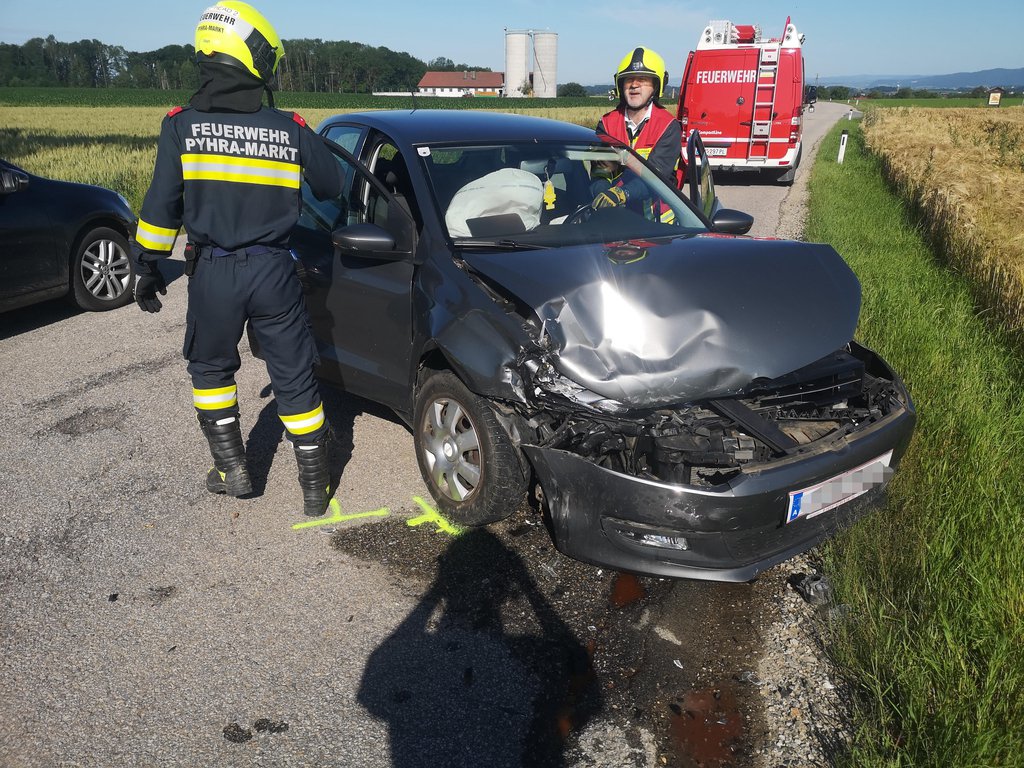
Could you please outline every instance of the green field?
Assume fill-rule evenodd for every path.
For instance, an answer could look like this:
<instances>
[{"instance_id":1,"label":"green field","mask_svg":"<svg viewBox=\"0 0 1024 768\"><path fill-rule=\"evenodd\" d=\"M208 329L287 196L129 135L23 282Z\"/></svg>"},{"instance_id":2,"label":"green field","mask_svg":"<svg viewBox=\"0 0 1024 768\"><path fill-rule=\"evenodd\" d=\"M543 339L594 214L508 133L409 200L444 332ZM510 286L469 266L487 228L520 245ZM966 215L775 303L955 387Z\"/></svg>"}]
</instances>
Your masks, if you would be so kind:
<instances>
[{"instance_id":1,"label":"green field","mask_svg":"<svg viewBox=\"0 0 1024 768\"><path fill-rule=\"evenodd\" d=\"M843 122L824 141L811 177L807 239L832 243L851 265L863 284L864 306L857 336L882 354L905 378L919 411L919 428L892 486L888 507L869 517L827 549L827 566L847 618L831 625L831 652L856 689L856 738L849 766L1024 766L1024 418L1024 360L1005 334L977 313L968 281L946 269L922 238L922 230L909 205L892 193L883 181L879 161L866 152L858 123ZM844 165L836 164L839 130L851 130Z\"/></svg>"}]
</instances>

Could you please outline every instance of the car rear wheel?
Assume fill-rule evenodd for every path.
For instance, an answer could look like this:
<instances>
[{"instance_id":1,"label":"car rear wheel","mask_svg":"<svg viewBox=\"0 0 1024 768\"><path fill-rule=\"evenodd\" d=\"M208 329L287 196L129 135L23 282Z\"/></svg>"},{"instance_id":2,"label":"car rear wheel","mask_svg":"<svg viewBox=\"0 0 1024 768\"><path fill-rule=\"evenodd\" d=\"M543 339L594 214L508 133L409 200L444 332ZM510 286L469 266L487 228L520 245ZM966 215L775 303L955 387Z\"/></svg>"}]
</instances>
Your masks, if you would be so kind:
<instances>
[{"instance_id":1,"label":"car rear wheel","mask_svg":"<svg viewBox=\"0 0 1024 768\"><path fill-rule=\"evenodd\" d=\"M493 411L484 399L474 394L449 370L428 373L417 397L414 419L414 442L421 473L443 515L455 523L467 526L479 526L498 521L510 515L524 498L527 479L517 450Z\"/></svg>"},{"instance_id":2,"label":"car rear wheel","mask_svg":"<svg viewBox=\"0 0 1024 768\"><path fill-rule=\"evenodd\" d=\"M81 240L71 262L71 279L72 297L75 304L84 310L101 311L123 306L132 300L132 283L133 275L128 243L124 236L111 228L99 227L87 233Z\"/></svg>"}]
</instances>

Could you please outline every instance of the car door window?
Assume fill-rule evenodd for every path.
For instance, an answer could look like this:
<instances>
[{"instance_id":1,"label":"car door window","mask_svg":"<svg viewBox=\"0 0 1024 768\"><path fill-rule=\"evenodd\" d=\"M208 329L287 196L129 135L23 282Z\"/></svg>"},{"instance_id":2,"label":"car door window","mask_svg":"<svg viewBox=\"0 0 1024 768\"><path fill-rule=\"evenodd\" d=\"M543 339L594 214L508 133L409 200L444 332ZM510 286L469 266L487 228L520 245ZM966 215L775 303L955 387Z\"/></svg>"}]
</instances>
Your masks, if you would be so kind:
<instances>
[{"instance_id":1,"label":"car door window","mask_svg":"<svg viewBox=\"0 0 1024 768\"><path fill-rule=\"evenodd\" d=\"M355 182L360 176L357 167L349 160L339 154L333 154L335 161L341 166L345 180L341 194L336 197L323 200L318 200L304 180L301 187L302 203L298 226L304 228L322 230L329 232L341 227L364 220L359 199L353 192Z\"/></svg>"},{"instance_id":2,"label":"car door window","mask_svg":"<svg viewBox=\"0 0 1024 768\"><path fill-rule=\"evenodd\" d=\"M302 259L317 259L321 249L309 248L309 243L327 238L337 229L355 224L366 223L376 224L394 236L397 246L403 250L411 250L414 236L411 222L415 219L410 209L411 193L407 171L402 176L402 159L392 145L387 153L376 151L374 163L383 179L376 172L372 180L364 167L339 151L333 153L335 161L341 166L345 177L345 183L341 193L336 197L325 200L318 200L304 181L301 190L302 202L300 216L291 238ZM406 188L410 191L408 200L401 194Z\"/></svg>"},{"instance_id":3,"label":"car door window","mask_svg":"<svg viewBox=\"0 0 1024 768\"><path fill-rule=\"evenodd\" d=\"M363 133L363 129L357 126L343 125L330 126L324 133L326 137L354 155L356 154L356 149Z\"/></svg>"}]
</instances>

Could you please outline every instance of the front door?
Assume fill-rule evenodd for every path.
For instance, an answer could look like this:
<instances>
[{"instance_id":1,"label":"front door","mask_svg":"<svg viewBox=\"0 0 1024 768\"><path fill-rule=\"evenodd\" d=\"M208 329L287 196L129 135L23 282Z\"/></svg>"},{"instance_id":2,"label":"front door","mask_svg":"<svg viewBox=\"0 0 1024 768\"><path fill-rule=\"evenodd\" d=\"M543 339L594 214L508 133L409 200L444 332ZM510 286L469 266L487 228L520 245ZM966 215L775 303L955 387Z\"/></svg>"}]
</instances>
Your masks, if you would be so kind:
<instances>
[{"instance_id":1,"label":"front door","mask_svg":"<svg viewBox=\"0 0 1024 768\"><path fill-rule=\"evenodd\" d=\"M411 357L412 323L411 294L414 267L410 243L414 226L380 184L372 182L365 168L351 159L351 155L338 151L335 159L345 167L346 188L338 198L319 202L303 184L303 211L291 239L321 360L319 375L353 393L401 410L407 409L411 391ZM336 231L358 224L378 226L394 238L399 250L404 246L408 253L384 253L336 249L331 238Z\"/></svg>"}]
</instances>

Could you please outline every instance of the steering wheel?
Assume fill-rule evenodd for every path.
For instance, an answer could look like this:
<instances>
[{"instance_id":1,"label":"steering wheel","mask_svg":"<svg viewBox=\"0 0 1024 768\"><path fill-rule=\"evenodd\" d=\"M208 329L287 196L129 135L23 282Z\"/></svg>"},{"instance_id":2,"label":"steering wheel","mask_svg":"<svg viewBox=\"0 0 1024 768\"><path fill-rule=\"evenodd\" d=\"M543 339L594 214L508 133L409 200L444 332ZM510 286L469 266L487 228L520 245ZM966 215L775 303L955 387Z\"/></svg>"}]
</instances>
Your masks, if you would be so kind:
<instances>
[{"instance_id":1,"label":"steering wheel","mask_svg":"<svg viewBox=\"0 0 1024 768\"><path fill-rule=\"evenodd\" d=\"M581 206L565 219L564 224L583 224L590 220L596 212L590 203L588 203Z\"/></svg>"}]
</instances>

